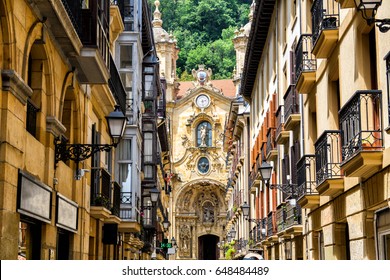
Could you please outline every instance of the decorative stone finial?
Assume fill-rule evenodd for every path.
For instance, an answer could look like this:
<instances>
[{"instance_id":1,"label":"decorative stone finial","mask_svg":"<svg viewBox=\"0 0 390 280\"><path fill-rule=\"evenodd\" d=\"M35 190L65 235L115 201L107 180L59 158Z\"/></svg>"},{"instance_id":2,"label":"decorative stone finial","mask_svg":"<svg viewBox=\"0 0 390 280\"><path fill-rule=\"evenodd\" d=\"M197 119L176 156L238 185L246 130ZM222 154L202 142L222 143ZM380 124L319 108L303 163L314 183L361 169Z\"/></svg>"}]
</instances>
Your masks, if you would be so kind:
<instances>
[{"instance_id":1,"label":"decorative stone finial","mask_svg":"<svg viewBox=\"0 0 390 280\"><path fill-rule=\"evenodd\" d=\"M156 0L154 3L156 7L156 8L153 14L154 16L154 18L152 22L153 26L153 27L157 28L155 27L162 27L162 23L163 21L161 19L161 12L159 11L160 1L158 0Z\"/></svg>"},{"instance_id":2,"label":"decorative stone finial","mask_svg":"<svg viewBox=\"0 0 390 280\"><path fill-rule=\"evenodd\" d=\"M254 14L255 6L255 0L253 0L253 1L250 7L249 20L251 22L252 22Z\"/></svg>"}]
</instances>

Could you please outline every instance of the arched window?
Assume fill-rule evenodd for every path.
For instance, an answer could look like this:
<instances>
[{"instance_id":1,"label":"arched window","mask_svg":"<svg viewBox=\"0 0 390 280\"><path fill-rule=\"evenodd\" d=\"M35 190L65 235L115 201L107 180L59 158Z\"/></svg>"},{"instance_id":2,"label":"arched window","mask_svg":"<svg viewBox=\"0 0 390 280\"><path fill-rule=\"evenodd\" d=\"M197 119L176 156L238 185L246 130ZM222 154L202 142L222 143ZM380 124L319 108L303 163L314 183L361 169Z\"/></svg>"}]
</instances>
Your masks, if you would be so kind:
<instances>
[{"instance_id":1,"label":"arched window","mask_svg":"<svg viewBox=\"0 0 390 280\"><path fill-rule=\"evenodd\" d=\"M211 125L209 122L205 121L202 121L197 127L197 146L202 147L211 147L212 145L212 134Z\"/></svg>"}]
</instances>

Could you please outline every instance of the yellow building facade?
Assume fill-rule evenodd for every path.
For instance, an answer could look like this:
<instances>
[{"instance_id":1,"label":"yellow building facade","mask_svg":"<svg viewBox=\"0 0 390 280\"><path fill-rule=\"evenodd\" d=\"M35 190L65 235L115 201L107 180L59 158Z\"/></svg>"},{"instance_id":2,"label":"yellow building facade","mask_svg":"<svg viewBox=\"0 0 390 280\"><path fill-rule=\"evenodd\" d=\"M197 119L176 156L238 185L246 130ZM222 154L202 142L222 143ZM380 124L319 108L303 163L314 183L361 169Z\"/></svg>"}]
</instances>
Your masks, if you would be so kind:
<instances>
[{"instance_id":1,"label":"yellow building facade","mask_svg":"<svg viewBox=\"0 0 390 280\"><path fill-rule=\"evenodd\" d=\"M357 7L354 1L317 0L313 1L267 1L261 5L256 1L255 18L249 38L240 92L251 104L250 126L251 167L249 188L252 194L250 206L250 216L256 224L255 248L263 248L265 259L389 259L389 198L387 142L389 79L389 38L386 32L388 25L378 26L364 19L372 10L364 12L363 6ZM378 25L386 21L381 20L390 17L389 3L379 0L375 16ZM263 167L272 167L270 177L263 177ZM270 26L266 34L260 27L265 25ZM272 150L277 150L276 157Z\"/></svg>"},{"instance_id":2,"label":"yellow building facade","mask_svg":"<svg viewBox=\"0 0 390 280\"><path fill-rule=\"evenodd\" d=\"M140 220L122 220L120 209L125 202L116 174L115 163L117 159L106 119L116 104L127 115L126 95L115 62L115 41L124 28L121 12L117 5L108 1L83 1L81 7L71 1L15 1L1 0L0 5L1 22L0 43L1 82L0 151L0 259L140 259L144 245L140 235ZM71 151L65 144L85 144L82 150L77 151L77 145ZM91 144L100 146L99 151L95 151ZM145 14L140 9L139 20ZM145 44L154 42L144 39ZM82 161L74 160L80 156Z\"/></svg>"}]
</instances>

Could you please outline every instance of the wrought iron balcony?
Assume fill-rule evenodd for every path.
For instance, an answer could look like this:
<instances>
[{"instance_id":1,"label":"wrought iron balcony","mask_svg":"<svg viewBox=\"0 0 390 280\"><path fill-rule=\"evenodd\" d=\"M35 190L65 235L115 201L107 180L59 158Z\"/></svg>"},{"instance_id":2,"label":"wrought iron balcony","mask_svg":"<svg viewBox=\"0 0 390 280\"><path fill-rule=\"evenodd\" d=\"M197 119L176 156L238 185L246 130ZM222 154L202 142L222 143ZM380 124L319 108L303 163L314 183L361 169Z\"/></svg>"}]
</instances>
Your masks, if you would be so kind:
<instances>
[{"instance_id":1,"label":"wrought iron balcony","mask_svg":"<svg viewBox=\"0 0 390 280\"><path fill-rule=\"evenodd\" d=\"M302 224L302 220L301 207L298 205L294 206L287 202L285 210L286 211L285 228L288 229L292 227L293 226L300 225Z\"/></svg>"},{"instance_id":2,"label":"wrought iron balcony","mask_svg":"<svg viewBox=\"0 0 390 280\"><path fill-rule=\"evenodd\" d=\"M267 218L267 237L270 237L276 234L276 212L274 211L272 211L268 213Z\"/></svg>"},{"instance_id":3,"label":"wrought iron balcony","mask_svg":"<svg viewBox=\"0 0 390 280\"><path fill-rule=\"evenodd\" d=\"M113 57L110 54L110 71L109 86L112 93L117 103L120 107L122 112L127 112L126 100L127 96L125 89L123 85L118 71L115 64Z\"/></svg>"},{"instance_id":4,"label":"wrought iron balcony","mask_svg":"<svg viewBox=\"0 0 390 280\"><path fill-rule=\"evenodd\" d=\"M108 218L110 214L110 201L111 195L110 197L111 189L111 176L105 169L101 168L95 168L91 170L91 187L90 194L91 215L96 218ZM93 209L91 208L96 207Z\"/></svg>"},{"instance_id":5,"label":"wrought iron balcony","mask_svg":"<svg viewBox=\"0 0 390 280\"><path fill-rule=\"evenodd\" d=\"M128 124L132 125L137 123L137 118L136 111L134 109L134 100L132 98L128 98L127 100L126 98L126 115L128 119Z\"/></svg>"},{"instance_id":6,"label":"wrought iron balcony","mask_svg":"<svg viewBox=\"0 0 390 280\"><path fill-rule=\"evenodd\" d=\"M79 56L70 59L71 63L80 71L78 75L81 83L85 83L102 84L107 83L109 76L109 70L108 70L110 61L109 42L109 0L97 1L89 1L89 5L86 7L82 7L81 1L65 0L61 0L73 25L82 43L83 47Z\"/></svg>"},{"instance_id":7,"label":"wrought iron balcony","mask_svg":"<svg viewBox=\"0 0 390 280\"><path fill-rule=\"evenodd\" d=\"M296 88L294 84L293 84L288 87L288 88L284 96L284 120L285 118L284 127L287 130L292 130L300 121L299 101L298 96L296 92Z\"/></svg>"},{"instance_id":8,"label":"wrought iron balcony","mask_svg":"<svg viewBox=\"0 0 390 280\"><path fill-rule=\"evenodd\" d=\"M295 69L296 77L295 82L297 91L304 94L309 93L315 81L315 72L317 68L316 59L312 53L312 34L302 34L299 40L295 50Z\"/></svg>"},{"instance_id":9,"label":"wrought iron balcony","mask_svg":"<svg viewBox=\"0 0 390 280\"><path fill-rule=\"evenodd\" d=\"M286 214L285 203L279 205L276 211L276 215L277 233L278 233L282 232L285 228Z\"/></svg>"},{"instance_id":10,"label":"wrought iron balcony","mask_svg":"<svg viewBox=\"0 0 390 280\"><path fill-rule=\"evenodd\" d=\"M121 192L120 195L120 218L123 220L132 220L133 218L133 213L132 196L132 192Z\"/></svg>"},{"instance_id":11,"label":"wrought iron balcony","mask_svg":"<svg viewBox=\"0 0 390 280\"><path fill-rule=\"evenodd\" d=\"M305 208L310 208L318 206L319 201L319 197L318 193L316 189L316 177L315 179L316 172L315 159L315 155L305 155L298 161L297 166L297 193L298 201L301 206Z\"/></svg>"},{"instance_id":12,"label":"wrought iron balcony","mask_svg":"<svg viewBox=\"0 0 390 280\"><path fill-rule=\"evenodd\" d=\"M318 192L322 195L333 195L339 191L343 190L343 182L341 168L340 166L341 162L341 132L338 130L326 130L318 139L315 144L316 168L316 176L317 188Z\"/></svg>"},{"instance_id":13,"label":"wrought iron balcony","mask_svg":"<svg viewBox=\"0 0 390 280\"><path fill-rule=\"evenodd\" d=\"M367 178L381 168L382 162L383 139L382 130L382 92L379 90L358 90L352 97L342 108L339 112L339 119L341 132L342 154L342 158L341 169L345 172L345 176L351 176ZM357 164L359 160L360 164Z\"/></svg>"},{"instance_id":14,"label":"wrought iron balcony","mask_svg":"<svg viewBox=\"0 0 390 280\"><path fill-rule=\"evenodd\" d=\"M122 18L124 23L125 29L125 31L134 31L134 0L130 0L126 1L115 1L119 8L121 13Z\"/></svg>"},{"instance_id":15,"label":"wrought iron balcony","mask_svg":"<svg viewBox=\"0 0 390 280\"><path fill-rule=\"evenodd\" d=\"M111 213L116 216L119 217L120 217L120 213L121 195L121 188L119 184L115 181L114 183L113 181L113 195L111 203Z\"/></svg>"},{"instance_id":16,"label":"wrought iron balcony","mask_svg":"<svg viewBox=\"0 0 390 280\"><path fill-rule=\"evenodd\" d=\"M313 54L315 54L317 58L327 58L332 51L336 45L338 38L339 16L339 5L336 1L332 0L315 0L311 8L313 33L312 37L313 43Z\"/></svg>"},{"instance_id":17,"label":"wrought iron balcony","mask_svg":"<svg viewBox=\"0 0 390 280\"><path fill-rule=\"evenodd\" d=\"M266 152L266 156L267 160L272 160L276 158L277 156L277 149L276 138L275 133L276 135L276 129L274 128L270 128L268 131L267 135Z\"/></svg>"},{"instance_id":18,"label":"wrought iron balcony","mask_svg":"<svg viewBox=\"0 0 390 280\"><path fill-rule=\"evenodd\" d=\"M276 142L279 144L283 144L287 143L289 137L289 133L286 129L285 131L284 123L285 121L284 114L284 106L282 105L281 104L276 112Z\"/></svg>"},{"instance_id":19,"label":"wrought iron balcony","mask_svg":"<svg viewBox=\"0 0 390 280\"><path fill-rule=\"evenodd\" d=\"M266 227L267 225L267 218L263 218L257 226L256 224L256 242L260 242L266 239L267 235Z\"/></svg>"}]
</instances>

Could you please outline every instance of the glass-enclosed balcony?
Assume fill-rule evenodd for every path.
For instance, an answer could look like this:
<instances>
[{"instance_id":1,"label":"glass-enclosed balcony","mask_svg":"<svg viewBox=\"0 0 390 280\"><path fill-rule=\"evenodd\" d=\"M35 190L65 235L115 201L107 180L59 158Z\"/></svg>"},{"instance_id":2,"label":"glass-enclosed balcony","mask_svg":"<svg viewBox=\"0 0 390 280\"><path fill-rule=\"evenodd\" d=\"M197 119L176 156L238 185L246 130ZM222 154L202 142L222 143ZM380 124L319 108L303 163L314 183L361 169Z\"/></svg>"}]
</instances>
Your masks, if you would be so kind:
<instances>
[{"instance_id":1,"label":"glass-enclosed balcony","mask_svg":"<svg viewBox=\"0 0 390 280\"><path fill-rule=\"evenodd\" d=\"M339 119L341 132L342 158L341 168L346 176L368 178L376 172L380 170L382 163L383 138L382 131L382 92L379 90L360 90L355 93L339 112Z\"/></svg>"},{"instance_id":2,"label":"glass-enclosed balcony","mask_svg":"<svg viewBox=\"0 0 390 280\"><path fill-rule=\"evenodd\" d=\"M311 10L312 18L313 36L312 34L313 46L313 54L318 58L328 58L332 52L336 45L338 38L339 16L339 5L336 1L332 0L314 0Z\"/></svg>"}]
</instances>

